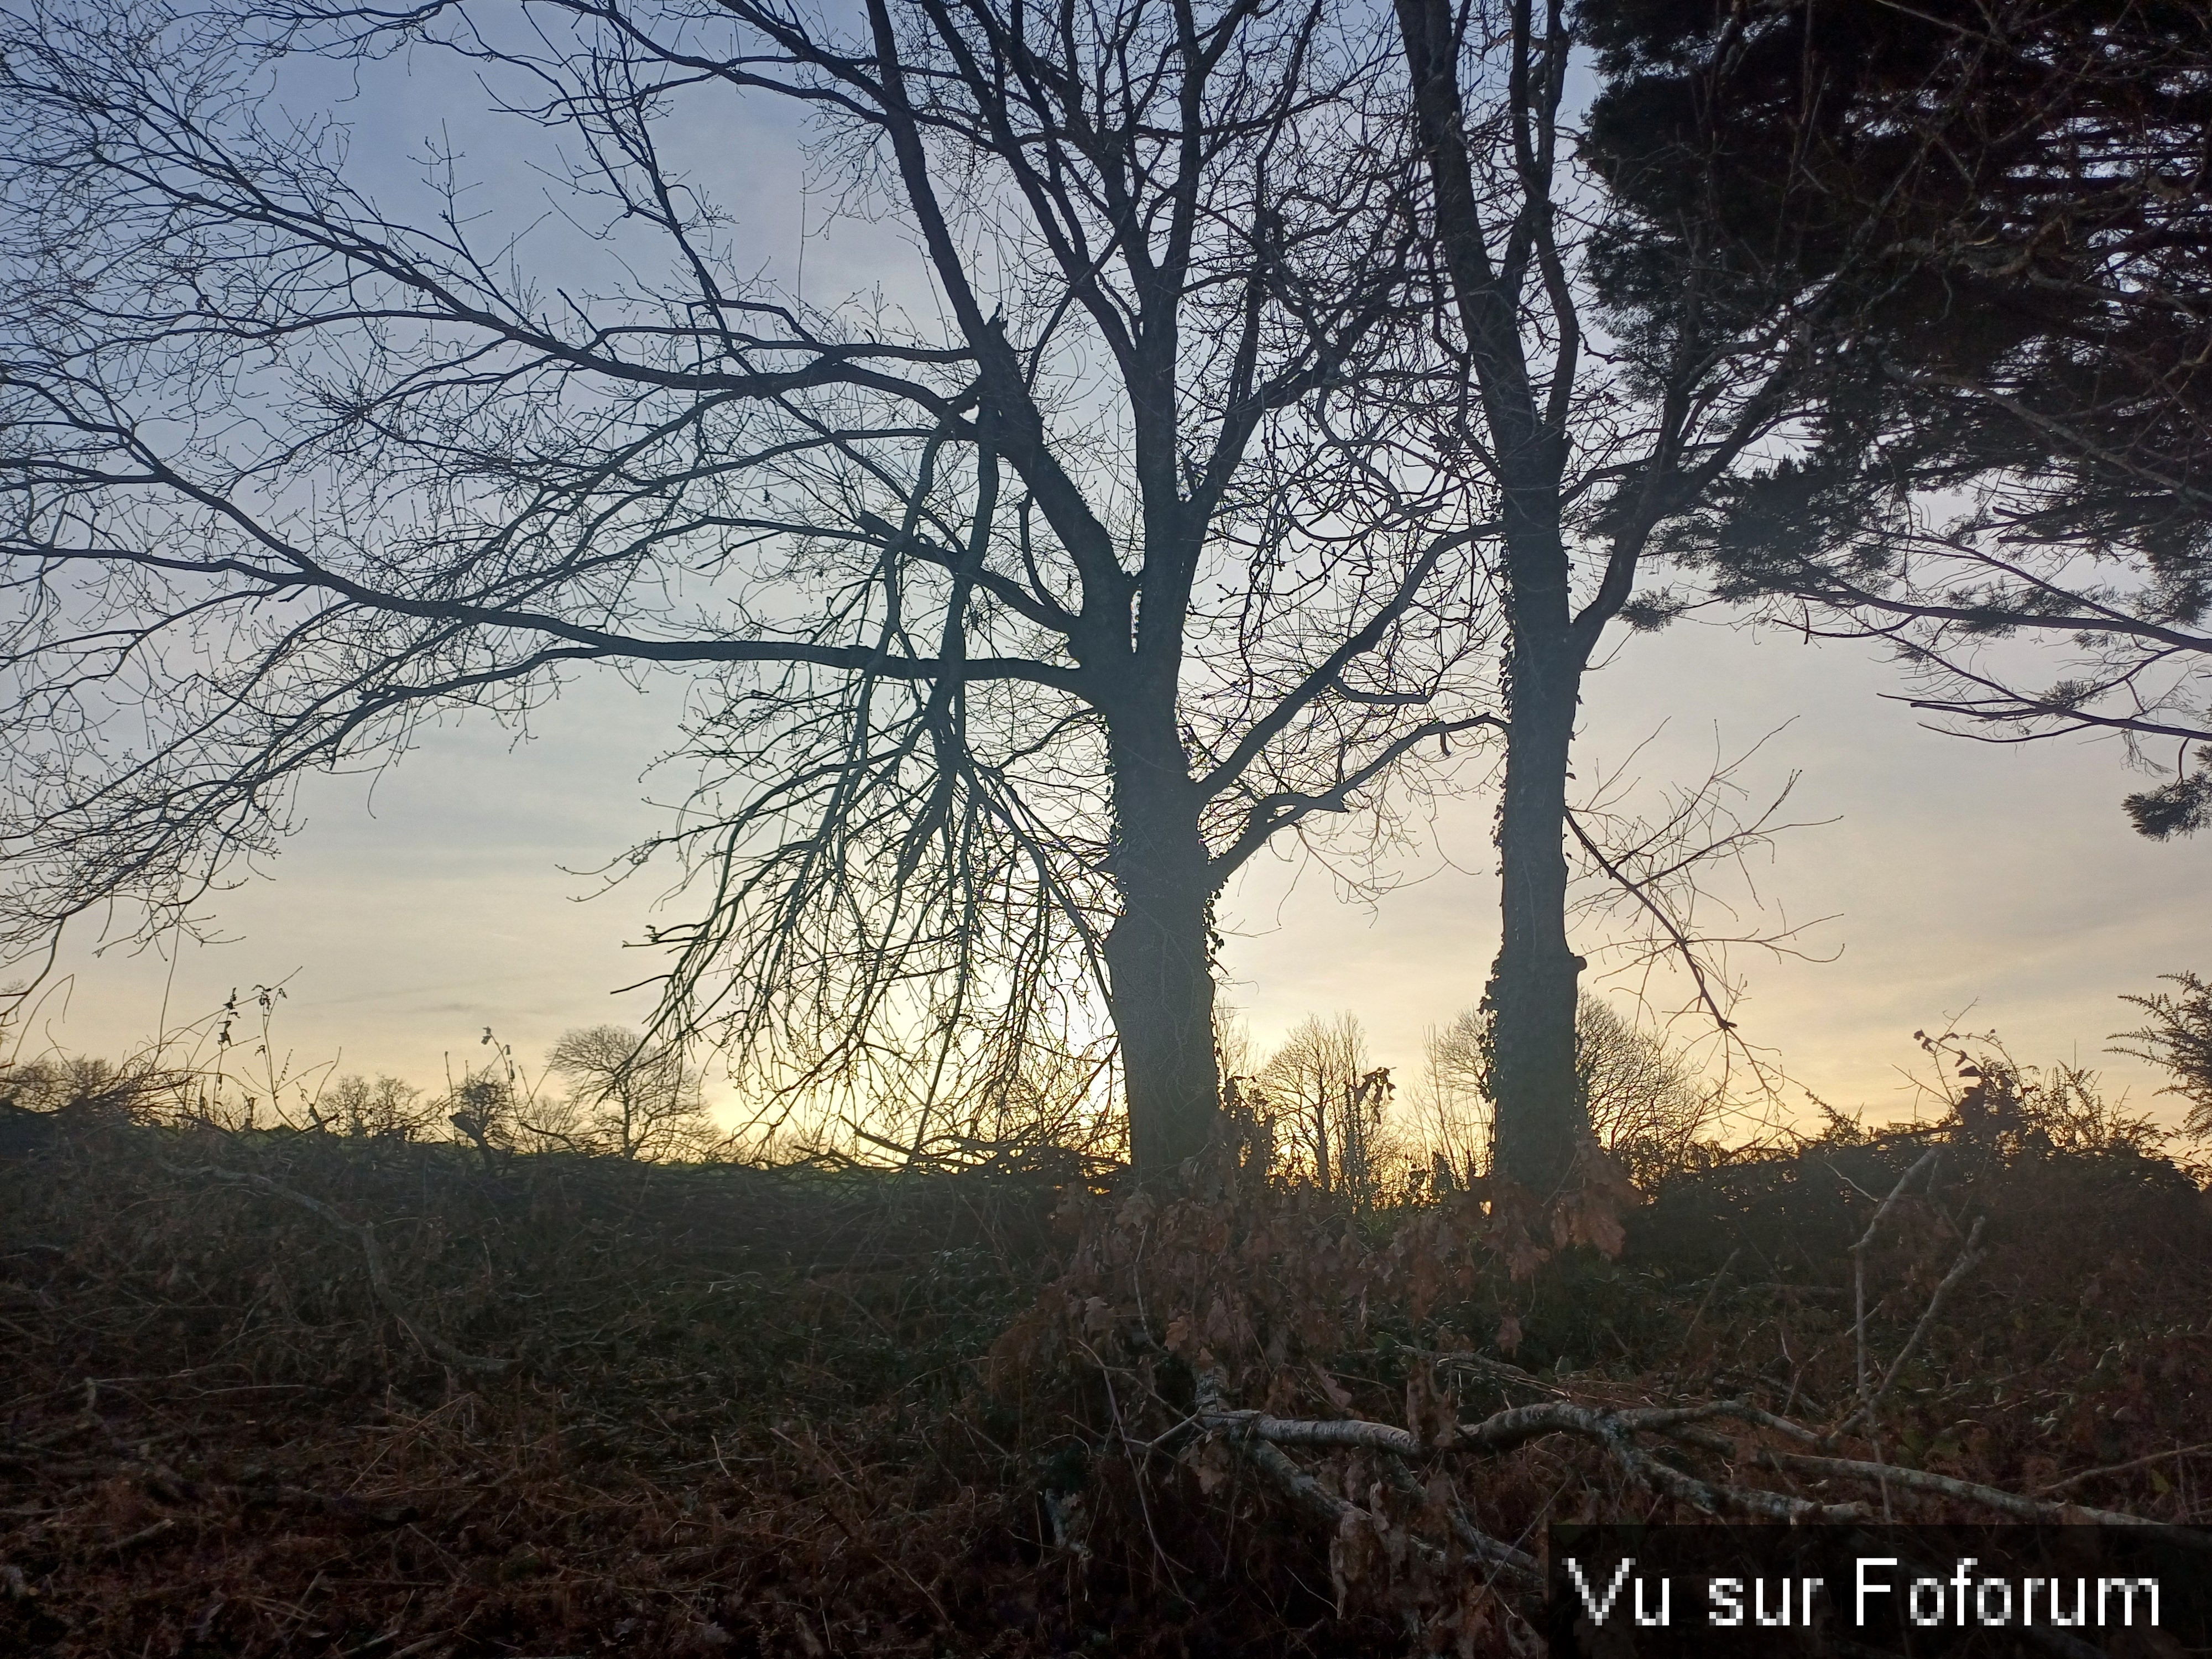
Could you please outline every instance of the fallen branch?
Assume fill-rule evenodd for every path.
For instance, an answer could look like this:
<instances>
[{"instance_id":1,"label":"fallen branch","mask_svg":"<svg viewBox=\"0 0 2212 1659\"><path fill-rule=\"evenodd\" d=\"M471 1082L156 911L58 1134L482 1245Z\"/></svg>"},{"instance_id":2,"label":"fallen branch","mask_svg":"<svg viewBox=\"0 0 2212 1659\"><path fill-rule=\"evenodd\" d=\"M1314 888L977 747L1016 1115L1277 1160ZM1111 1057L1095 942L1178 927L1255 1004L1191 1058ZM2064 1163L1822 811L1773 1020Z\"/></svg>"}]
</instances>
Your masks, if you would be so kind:
<instances>
[{"instance_id":1,"label":"fallen branch","mask_svg":"<svg viewBox=\"0 0 2212 1659\"><path fill-rule=\"evenodd\" d=\"M1232 1431L1232 1443L1252 1463L1285 1491L1297 1504L1327 1522L1333 1530L1349 1523L1371 1520L1370 1512L1341 1497L1329 1492L1272 1443L1256 1438L1236 1438Z\"/></svg>"},{"instance_id":2,"label":"fallen branch","mask_svg":"<svg viewBox=\"0 0 2212 1659\"><path fill-rule=\"evenodd\" d=\"M1809 1444L1825 1443L1818 1431L1742 1401L1728 1400L1682 1407L1599 1407L1559 1400L1502 1410L1476 1424L1458 1425L1445 1449L1497 1452L1508 1450L1550 1433L1565 1432L1602 1442L1620 1431L1670 1433L1674 1428L1719 1418L1732 1418L1773 1428Z\"/></svg>"},{"instance_id":3,"label":"fallen branch","mask_svg":"<svg viewBox=\"0 0 2212 1659\"><path fill-rule=\"evenodd\" d=\"M1390 1425L1355 1419L1297 1421L1274 1419L1264 1413L1222 1407L1220 1373L1208 1370L1199 1376L1196 1419L1204 1427L1218 1433L1300 1506L1335 1532L1364 1525L1384 1530L1384 1522L1370 1510L1328 1491L1280 1449L1278 1437L1290 1443L1344 1446L1382 1451L1385 1478L1404 1497L1425 1503L1428 1495L1399 1460L1401 1450L1421 1451L1418 1437ZM1455 1503L1449 1506L1447 1518L1455 1536L1469 1556L1525 1591L1540 1593L1545 1586L1541 1569L1533 1556L1477 1529ZM1443 1558L1434 1547L1415 1539L1415 1549L1435 1565ZM1382 1431L1321 1437L1315 1431L1325 1430Z\"/></svg>"},{"instance_id":4,"label":"fallen branch","mask_svg":"<svg viewBox=\"0 0 2212 1659\"><path fill-rule=\"evenodd\" d=\"M1608 1444L1623 1434L1674 1431L1676 1428L1720 1418L1730 1418L1773 1428L1808 1444L1828 1443L1818 1431L1742 1401L1728 1400L1678 1407L1612 1407L1590 1406L1564 1399L1504 1408L1478 1422L1449 1427L1431 1443L1394 1425L1359 1419L1285 1419L1256 1411L1232 1409L1218 1405L1218 1393L1200 1401L1196 1419L1209 1428L1231 1431L1278 1445L1359 1448L1409 1458L1449 1451L1500 1453L1554 1433L1568 1433Z\"/></svg>"},{"instance_id":5,"label":"fallen branch","mask_svg":"<svg viewBox=\"0 0 2212 1659\"><path fill-rule=\"evenodd\" d=\"M1676 1468L1630 1443L1623 1433L1608 1441L1608 1449L1630 1474L1648 1489L1711 1515L1736 1513L1786 1524L1856 1522L1867 1518L1865 1507L1857 1504L1830 1504L1759 1489L1705 1480Z\"/></svg>"},{"instance_id":6,"label":"fallen branch","mask_svg":"<svg viewBox=\"0 0 2212 1659\"><path fill-rule=\"evenodd\" d=\"M204 1176L278 1197L314 1213L336 1228L354 1237L362 1249L371 1286L380 1303L424 1350L459 1370L488 1375L500 1375L512 1367L512 1360L470 1354L417 1324L390 1284L373 1223L355 1224L327 1203L258 1175L210 1165L186 1167L161 1163L161 1167L176 1175Z\"/></svg>"},{"instance_id":7,"label":"fallen branch","mask_svg":"<svg viewBox=\"0 0 2212 1659\"><path fill-rule=\"evenodd\" d=\"M1448 1516L1455 1537L1470 1556L1502 1576L1510 1577L1522 1589L1540 1592L1546 1588L1542 1571L1535 1558L1514 1546L1477 1529L1456 1503L1448 1505Z\"/></svg>"},{"instance_id":8,"label":"fallen branch","mask_svg":"<svg viewBox=\"0 0 2212 1659\"><path fill-rule=\"evenodd\" d=\"M1733 1459L1740 1455L1735 1442L1699 1426L1725 1418L1779 1432L1803 1443L1826 1447L1833 1437L1741 1400L1683 1407L1606 1407L1559 1399L1502 1410L1480 1421L1446 1430L1432 1444L1396 1425L1364 1419L1286 1419L1223 1405L1218 1372L1201 1376L1194 1419L1208 1431L1223 1434L1299 1504L1335 1528L1369 1512L1325 1489L1279 1449L1284 1445L1364 1449L1382 1454L1402 1492L1425 1496L1400 1459L1449 1453L1503 1453L1557 1432L1596 1443L1638 1486L1711 1515L1739 1514L1788 1524L1863 1522L1869 1511L1859 1502L1834 1504L1709 1479L1678 1468L1636 1443L1638 1434L1656 1434ZM2031 1521L2151 1528L2195 1547L2212 1551L2212 1535L2134 1515L2039 1499L1904 1466L1756 1448L1748 1452L1753 1462L1775 1470L1832 1476L1952 1497ZM1480 1532L1455 1507L1449 1520L1468 1553L1528 1586L1540 1577L1534 1558ZM1920 1324L1923 1331L1947 1290L1978 1261L1978 1223L1960 1261L1940 1286ZM1869 1399L1876 1401L1914 1350L1910 1341Z\"/></svg>"},{"instance_id":9,"label":"fallen branch","mask_svg":"<svg viewBox=\"0 0 2212 1659\"><path fill-rule=\"evenodd\" d=\"M2039 1489L2039 1495L2054 1492L2096 1477L2127 1472L2170 1459L2212 1452L2212 1441L2157 1452L2116 1464L2085 1470L2050 1483Z\"/></svg>"},{"instance_id":10,"label":"fallen branch","mask_svg":"<svg viewBox=\"0 0 2212 1659\"><path fill-rule=\"evenodd\" d=\"M1546 1588L1542 1569L1535 1558L1515 1546L1478 1529L1456 1500L1444 1504L1445 1516L1455 1538L1468 1555L1524 1591L1540 1594ZM1401 1461L1393 1455L1382 1460L1386 1479L1401 1497L1425 1504L1431 1494L1415 1480Z\"/></svg>"},{"instance_id":11,"label":"fallen branch","mask_svg":"<svg viewBox=\"0 0 2212 1659\"><path fill-rule=\"evenodd\" d=\"M1408 1431L1387 1424L1357 1419L1308 1420L1277 1419L1255 1411L1222 1410L1203 1418L1209 1427L1218 1427L1272 1444L1328 1448L1355 1448L1389 1453L1403 1457L1425 1456L1431 1449Z\"/></svg>"},{"instance_id":12,"label":"fallen branch","mask_svg":"<svg viewBox=\"0 0 2212 1659\"><path fill-rule=\"evenodd\" d=\"M1667 1433L1721 1416L1772 1425L1812 1444L1820 1443L1815 1431L1741 1401L1719 1401L1684 1407L1599 1408L1562 1399L1504 1409L1481 1421L1447 1430L1432 1445L1395 1425L1364 1419L1282 1419L1258 1412L1222 1408L1218 1377L1210 1377L1199 1399L1199 1423L1255 1449L1254 1458L1289 1488L1293 1474L1304 1485L1291 1488L1305 1504L1340 1522L1342 1515L1322 1506L1346 1501L1328 1497L1279 1449L1283 1445L1367 1449L1401 1458L1447 1452L1501 1453L1557 1432L1577 1436L1602 1448L1633 1480L1646 1489L1711 1514L1738 1513L1788 1523L1863 1519L1867 1511L1856 1504L1834 1504L1701 1479L1667 1464L1634 1443L1638 1432ZM1486 1545L1479 1553L1497 1559Z\"/></svg>"},{"instance_id":13,"label":"fallen branch","mask_svg":"<svg viewBox=\"0 0 2212 1659\"><path fill-rule=\"evenodd\" d=\"M2212 1532L2174 1525L2124 1512L2036 1498L1928 1471L1874 1462L1774 1451L1762 1448L1753 1455L1757 1462L1777 1469L1830 1475L1956 1498L2027 1520L2057 1524L2093 1524L2153 1529L2192 1548L2212 1552Z\"/></svg>"}]
</instances>

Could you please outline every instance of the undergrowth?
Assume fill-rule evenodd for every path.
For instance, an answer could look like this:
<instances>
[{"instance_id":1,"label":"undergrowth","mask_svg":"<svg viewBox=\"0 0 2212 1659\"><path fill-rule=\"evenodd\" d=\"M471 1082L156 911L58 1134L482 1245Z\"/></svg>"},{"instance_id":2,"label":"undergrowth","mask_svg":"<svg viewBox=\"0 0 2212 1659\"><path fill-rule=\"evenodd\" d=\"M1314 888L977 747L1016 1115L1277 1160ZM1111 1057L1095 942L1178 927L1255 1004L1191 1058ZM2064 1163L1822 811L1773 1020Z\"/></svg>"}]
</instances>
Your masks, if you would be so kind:
<instances>
[{"instance_id":1,"label":"undergrowth","mask_svg":"<svg viewBox=\"0 0 2212 1659\"><path fill-rule=\"evenodd\" d=\"M544 1156L489 1159L450 1146L150 1123L96 1101L59 1113L0 1112L0 1645L64 1654L376 1656L1528 1652L1533 1638L1510 1589L1422 1528L1455 1510L1490 1537L1536 1553L1546 1521L1695 1517L1571 1436L1414 1469L1410 1487L1358 1446L1303 1459L1316 1492L1365 1504L1388 1525L1331 1531L1206 1425L1206 1398L1285 1418L1401 1423L1425 1436L1510 1405L1564 1400L1621 1407L1729 1399L1831 1426L1863 1400L1862 1361L1896 1375L1844 1449L2002 1488L2196 1524L2212 1517L2199 1440L2212 1356L2212 1203L2192 1179L2136 1139L1973 1119L1880 1136L1840 1123L1794 1151L1711 1160L1643 1199L1601 1177L1548 1212L1479 1190L1367 1211L1224 1165L1174 1200L1113 1194L1048 1155L994 1170L925 1177ZM1868 1306L1861 1334L1852 1248L1884 1197L1916 1166L1927 1170L1863 1253ZM1776 1492L1828 1500L1841 1489L1817 1475L1763 1475ZM1951 1499L1893 1492L1897 1518L1949 1519ZM1979 1219L1974 1261L1928 1316Z\"/></svg>"}]
</instances>

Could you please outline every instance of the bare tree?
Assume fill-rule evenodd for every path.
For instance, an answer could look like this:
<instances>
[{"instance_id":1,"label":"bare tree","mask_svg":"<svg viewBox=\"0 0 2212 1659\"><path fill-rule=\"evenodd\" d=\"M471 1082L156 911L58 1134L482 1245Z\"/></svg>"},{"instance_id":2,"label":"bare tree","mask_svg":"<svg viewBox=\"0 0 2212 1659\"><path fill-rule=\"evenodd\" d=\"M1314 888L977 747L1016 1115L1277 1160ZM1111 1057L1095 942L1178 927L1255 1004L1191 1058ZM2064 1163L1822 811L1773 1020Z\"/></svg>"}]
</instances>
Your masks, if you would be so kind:
<instances>
[{"instance_id":1,"label":"bare tree","mask_svg":"<svg viewBox=\"0 0 2212 1659\"><path fill-rule=\"evenodd\" d=\"M1459 395L1442 399L1438 454L1468 480L1495 536L1496 576L1505 619L1509 725L1498 833L1503 938L1489 982L1498 1173L1541 1194L1567 1179L1586 1123L1575 1064L1578 981L1585 963L1569 939L1568 781L1575 720L1583 677L1608 629L1659 621L1665 605L1637 586L1662 550L1654 538L1747 473L1805 409L1814 331L1839 305L1861 303L1848 256L1810 280L1748 295L1690 258L1670 269L1667 328L1632 329L1634 246L1607 234L1603 179L1591 169L1568 93L1587 12L1562 0L1397 0L1395 13L1421 158L1423 221L1443 281L1437 327L1451 349ZM1585 845L1602 868L1607 849Z\"/></svg>"},{"instance_id":2,"label":"bare tree","mask_svg":"<svg viewBox=\"0 0 2212 1659\"><path fill-rule=\"evenodd\" d=\"M1405 408L1349 389L1420 379L1419 339L1400 326L1418 249L1390 138L1371 139L1375 54L1318 9L1139 0L1104 10L1035 9L1025 0L869 0L840 25L757 0L555 0L529 19L462 0L386 12L301 5L190 11L99 1L12 13L0 43L6 525L7 942L28 951L87 908L129 900L161 928L286 830L295 780L388 757L437 711L475 708L520 720L585 668L687 678L693 712L679 746L703 774L669 847L696 882L693 921L655 936L673 952L653 1043L712 1031L766 1096L917 1073L927 1085L1014 1080L1039 1044L1111 1017L1138 1170L1164 1172L1205 1144L1215 1114L1211 909L1225 878L1271 839L1383 804L1409 761L1498 720L1480 661L1487 602L1469 567L1483 514L1411 438ZM714 188L717 156L685 147L762 104L812 123L814 162L838 177L846 219L890 223L914 251L900 291L825 301L769 279ZM472 195L462 158L433 145L419 185L366 167L337 125L284 117L283 92L337 64L362 82L453 62L534 173L547 213Z\"/></svg>"},{"instance_id":3,"label":"bare tree","mask_svg":"<svg viewBox=\"0 0 2212 1659\"><path fill-rule=\"evenodd\" d=\"M1490 1022L1488 1010L1480 1006L1464 1009L1443 1026L1425 1032L1421 1079L1410 1092L1410 1103L1421 1135L1443 1172L1431 1182L1437 1187L1480 1178L1491 1170L1494 1150L1494 1117L1491 1098Z\"/></svg>"},{"instance_id":4,"label":"bare tree","mask_svg":"<svg viewBox=\"0 0 2212 1659\"><path fill-rule=\"evenodd\" d=\"M409 1140L425 1132L437 1118L436 1103L423 1099L424 1091L392 1075L380 1075L373 1081L361 1074L349 1074L332 1079L308 1102L307 1116L316 1127L354 1138Z\"/></svg>"},{"instance_id":5,"label":"bare tree","mask_svg":"<svg viewBox=\"0 0 2212 1659\"><path fill-rule=\"evenodd\" d=\"M1638 1184L1648 1187L1689 1165L1701 1140L1722 1115L1723 1091L1703 1079L1685 1055L1669 1048L1662 1036L1625 1018L1612 1001L1586 995L1579 1006L1577 1024L1577 1068L1594 1134Z\"/></svg>"},{"instance_id":6,"label":"bare tree","mask_svg":"<svg viewBox=\"0 0 2212 1659\"><path fill-rule=\"evenodd\" d=\"M534 1133L576 1150L600 1152L627 1159L661 1159L701 1151L712 1139L713 1124L704 1101L702 1077L676 1045L653 1043L637 1031L605 1024L567 1030L546 1056L549 1072L568 1084L567 1097L557 1103L536 1103L523 1121Z\"/></svg>"},{"instance_id":7,"label":"bare tree","mask_svg":"<svg viewBox=\"0 0 2212 1659\"><path fill-rule=\"evenodd\" d=\"M1339 1192L1358 1204L1371 1203L1376 1194L1377 1139L1392 1088L1389 1069L1372 1066L1363 1027L1357 1016L1346 1012L1330 1018L1310 1015L1291 1031L1261 1068L1255 1079L1279 1133L1287 1126L1322 1193Z\"/></svg>"},{"instance_id":8,"label":"bare tree","mask_svg":"<svg viewBox=\"0 0 2212 1659\"><path fill-rule=\"evenodd\" d=\"M1580 1098L1595 1139L1644 1186L1683 1168L1723 1114L1724 1091L1706 1079L1687 1053L1669 1046L1662 1035L1638 1025L1605 999L1584 994L1578 1003L1576 1026L1576 1070ZM1484 1006L1462 1010L1449 1024L1428 1034L1423 1108L1431 1121L1425 1126L1454 1171L1480 1172L1489 1166L1495 1121L1495 1010Z\"/></svg>"}]
</instances>

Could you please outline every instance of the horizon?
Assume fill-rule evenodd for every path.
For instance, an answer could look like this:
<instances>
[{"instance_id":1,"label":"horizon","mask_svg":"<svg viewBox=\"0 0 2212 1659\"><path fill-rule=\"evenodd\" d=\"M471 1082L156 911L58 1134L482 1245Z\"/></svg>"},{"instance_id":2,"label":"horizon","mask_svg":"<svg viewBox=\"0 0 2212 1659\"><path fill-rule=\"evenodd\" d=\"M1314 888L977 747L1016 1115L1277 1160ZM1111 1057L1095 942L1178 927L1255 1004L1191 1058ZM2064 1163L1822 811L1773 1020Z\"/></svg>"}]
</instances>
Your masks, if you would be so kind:
<instances>
[{"instance_id":1,"label":"horizon","mask_svg":"<svg viewBox=\"0 0 2212 1659\"><path fill-rule=\"evenodd\" d=\"M1881 1119L1909 1110L1916 1029L1996 1030L2021 1062L2088 1064L2138 1106L2179 1116L2151 1068L2103 1053L2110 1034L2133 1024L2123 994L2154 992L2162 975L2212 968L2196 945L2212 933L2212 837L2154 844L2133 834L2119 805L2131 780L2114 738L1990 745L1921 730L1895 670L1864 642L1798 643L1781 629L1712 625L1692 617L1656 633L1610 635L1611 665L1589 678L1575 763L1585 782L1632 758L1644 802L1701 777L1711 758L1760 747L1744 779L1761 803L1802 769L1788 818L1833 823L1786 833L1754 872L1771 910L1751 932L1829 917L1802 943L1833 963L1736 953L1747 1039L1777 1053L1795 1088ZM656 970L651 953L623 949L651 922L662 878L649 872L592 904L571 903L599 868L665 822L640 797L683 798L680 774L639 780L646 761L668 748L690 682L680 672L642 693L611 671L576 677L531 722L544 737L509 755L510 738L489 718L430 728L420 749L377 775L309 779L301 801L307 825L262 877L201 907L237 945L98 956L99 916L81 917L24 1039L30 1048L119 1054L258 983L287 986L276 1030L304 1061L434 1083L490 1028L532 1066L566 1028L641 1021L651 994L609 995ZM1492 792L1480 787L1443 805L1431 835L1395 862L1406 883L1370 908L1341 902L1328 867L1260 855L1224 894L1221 989L1263 1051L1307 1013L1358 1013L1380 1062L1416 1073L1423 1032L1480 1000L1498 939ZM736 100L728 128L677 124L671 138L741 228L755 283L834 312L856 295L929 312L936 290L897 225L837 209L842 179L800 119L773 100ZM574 262L592 246L573 229L537 230L532 130L486 111L465 68L428 54L356 80L358 67L287 61L280 99L345 123L357 179L399 212L425 204L424 148L465 152L482 211ZM1593 957L1585 988L1624 994L1610 961ZM1662 974L1654 1006L1674 1006L1681 988Z\"/></svg>"},{"instance_id":2,"label":"horizon","mask_svg":"<svg viewBox=\"0 0 2212 1659\"><path fill-rule=\"evenodd\" d=\"M2020 1063L2085 1065L2113 1097L2170 1124L2183 1112L2154 1068L2103 1050L2163 975L2205 967L2191 949L2212 921L2201 842L2151 843L2133 834L2118 805L2129 776L2111 742L1983 745L1917 728L1887 665L1862 648L1692 622L1627 640L1594 684L1577 753L1587 777L1635 755L1633 805L1765 739L1746 773L1760 804L1800 771L1785 818L1810 824L1780 836L1756 872L1767 927L1813 921L1801 959L1738 952L1743 1037L1778 1058L1790 1118L1815 1115L1808 1095L1877 1123L1911 1117L1930 1069L1913 1031L1996 1032ZM650 872L588 902L589 876L657 823L638 772L670 701L602 678L571 686L518 747L489 720L441 732L380 775L317 780L302 802L307 826L269 870L202 908L235 943L185 947L173 968L159 951L93 952L89 928L68 938L19 1050L121 1056L152 1044L165 1006L172 1030L216 1012L231 990L283 984L272 1031L299 1068L398 1076L427 1089L482 1060L485 1026L532 1073L563 1030L605 1022L638 1025L653 1007L650 990L611 994L653 970L654 957L623 946L641 935L664 882ZM1480 786L1442 805L1421 855L1398 861L1401 884L1370 906L1340 898L1327 868L1263 859L1224 896L1221 995L1262 1054L1307 1013L1354 1012L1403 1089L1419 1075L1423 1033L1479 1000L1497 935L1492 791ZM1585 988L1619 997L1633 989L1586 945ZM1695 1046L1701 1032L1678 1020L1670 1040ZM719 1116L732 1101L709 1057Z\"/></svg>"}]
</instances>

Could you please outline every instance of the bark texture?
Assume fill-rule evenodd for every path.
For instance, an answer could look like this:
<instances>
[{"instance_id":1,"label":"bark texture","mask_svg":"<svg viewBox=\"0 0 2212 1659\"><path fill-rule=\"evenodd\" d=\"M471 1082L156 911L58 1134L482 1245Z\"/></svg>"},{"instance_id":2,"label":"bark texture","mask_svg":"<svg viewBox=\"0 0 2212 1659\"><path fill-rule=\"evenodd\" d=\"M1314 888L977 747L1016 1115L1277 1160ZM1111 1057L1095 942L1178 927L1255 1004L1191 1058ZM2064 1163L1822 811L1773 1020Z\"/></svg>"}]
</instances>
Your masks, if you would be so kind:
<instances>
[{"instance_id":1,"label":"bark texture","mask_svg":"<svg viewBox=\"0 0 2212 1659\"><path fill-rule=\"evenodd\" d=\"M1565 797L1580 667L1570 642L1531 631L1524 633L1516 653L1504 789L1499 821L1502 938L1488 993L1494 1013L1495 1172L1547 1197L1566 1180L1588 1118L1576 1060L1575 1019L1583 959L1569 946L1565 922L1568 867L1564 848Z\"/></svg>"},{"instance_id":2,"label":"bark texture","mask_svg":"<svg viewBox=\"0 0 2212 1659\"><path fill-rule=\"evenodd\" d=\"M1204 1151L1215 1133L1220 1086L1213 1026L1211 907L1218 884L1199 825L1200 791L1189 778L1171 721L1144 721L1148 730L1115 744L1116 814L1120 834L1113 868L1123 908L1103 943L1111 1010L1120 1043L1134 1170L1142 1182L1172 1180L1182 1163Z\"/></svg>"}]
</instances>

